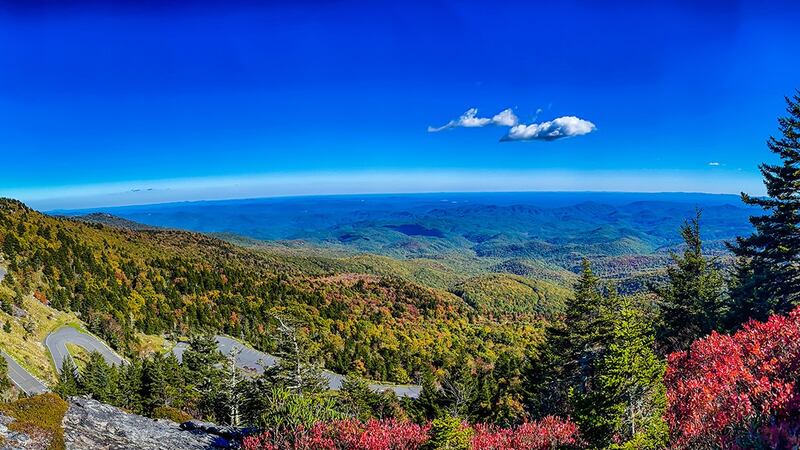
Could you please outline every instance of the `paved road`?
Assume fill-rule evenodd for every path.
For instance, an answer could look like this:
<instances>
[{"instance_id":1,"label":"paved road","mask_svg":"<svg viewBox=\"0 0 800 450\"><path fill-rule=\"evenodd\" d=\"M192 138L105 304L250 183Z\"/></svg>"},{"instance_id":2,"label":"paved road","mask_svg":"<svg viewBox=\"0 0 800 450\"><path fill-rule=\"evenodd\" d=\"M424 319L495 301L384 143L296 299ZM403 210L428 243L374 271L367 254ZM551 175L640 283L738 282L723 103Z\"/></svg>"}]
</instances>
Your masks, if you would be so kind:
<instances>
[{"instance_id":1,"label":"paved road","mask_svg":"<svg viewBox=\"0 0 800 450\"><path fill-rule=\"evenodd\" d=\"M12 382L22 391L28 395L37 395L48 391L47 387L40 381L20 366L17 362L4 352L0 352L1 356L6 360L8 367L8 375Z\"/></svg>"},{"instance_id":2,"label":"paved road","mask_svg":"<svg viewBox=\"0 0 800 450\"><path fill-rule=\"evenodd\" d=\"M50 352L59 374L64 358L71 357L65 344L69 343L80 346L90 352L97 351L102 355L108 364L119 365L124 362L122 358L96 337L80 332L74 328L64 326L47 336L45 344ZM229 354L234 349L240 352L236 358L236 366L251 373L262 374L265 367L270 367L278 363L277 357L258 351L236 340L229 337L219 335L215 337L218 348L223 355ZM418 398L421 392L421 387L414 385L397 385L374 383L369 387L377 392L391 390L398 396L403 397ZM344 376L326 370L322 372L331 390L340 390ZM187 343L179 343L171 350L181 361L183 354L188 347Z\"/></svg>"},{"instance_id":3,"label":"paved road","mask_svg":"<svg viewBox=\"0 0 800 450\"><path fill-rule=\"evenodd\" d=\"M4 352L0 351L0 355L6 360L8 368L8 376L14 384L27 395L34 395L47 392L47 387L40 381L23 368L12 358ZM7 272L6 269L0 267L0 281L1 283Z\"/></svg>"},{"instance_id":4,"label":"paved road","mask_svg":"<svg viewBox=\"0 0 800 450\"><path fill-rule=\"evenodd\" d=\"M62 364L65 358L72 358L67 349L67 344L73 344L81 347L90 352L96 351L102 355L107 363L111 365L122 365L123 359L104 343L93 335L83 333L69 326L65 326L58 329L47 336L45 340L45 344L50 353L57 370L60 374Z\"/></svg>"},{"instance_id":5,"label":"paved road","mask_svg":"<svg viewBox=\"0 0 800 450\"><path fill-rule=\"evenodd\" d=\"M265 367L270 367L277 364L278 360L275 356L256 350L228 337L219 335L215 337L218 348L223 355L228 355L233 350L241 350L235 359L237 367L258 374L263 373ZM380 392L391 390L398 396L403 397L418 398L421 392L421 387L414 385L395 385L375 383L369 385L373 391ZM340 390L344 379L342 375L325 370L322 375L328 382L329 390ZM187 343L178 343L173 349L173 353L181 360L183 354L188 347Z\"/></svg>"}]
</instances>

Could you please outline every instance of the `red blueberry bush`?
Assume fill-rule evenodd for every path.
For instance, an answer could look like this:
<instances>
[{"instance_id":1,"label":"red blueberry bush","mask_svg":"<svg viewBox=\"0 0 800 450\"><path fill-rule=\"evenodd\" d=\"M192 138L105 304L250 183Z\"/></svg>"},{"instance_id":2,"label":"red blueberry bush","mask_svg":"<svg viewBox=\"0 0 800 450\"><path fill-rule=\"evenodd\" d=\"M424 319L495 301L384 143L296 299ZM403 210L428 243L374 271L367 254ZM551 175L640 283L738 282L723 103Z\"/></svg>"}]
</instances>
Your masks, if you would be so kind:
<instances>
[{"instance_id":1,"label":"red blueberry bush","mask_svg":"<svg viewBox=\"0 0 800 450\"><path fill-rule=\"evenodd\" d=\"M393 420L371 420L365 423L353 419L328 422L320 422L308 429L300 428L294 432L276 433L265 432L261 435L246 437L242 446L244 450L412 450L419 449L428 437L428 427L408 422L401 422Z\"/></svg>"},{"instance_id":2,"label":"red blueberry bush","mask_svg":"<svg viewBox=\"0 0 800 450\"><path fill-rule=\"evenodd\" d=\"M786 316L772 316L765 322L751 321L733 335L713 334L692 344L689 352L676 352L669 356L665 381L669 406L666 416L671 432L671 439L675 448L751 448L762 446L769 448L791 448L800 443L800 384L800 307Z\"/></svg>"},{"instance_id":3,"label":"red blueberry bush","mask_svg":"<svg viewBox=\"0 0 800 450\"><path fill-rule=\"evenodd\" d=\"M308 429L301 428L293 432L275 433L266 432L260 435L245 438L242 446L244 450L413 450L422 449L429 438L430 425L420 425L392 420L371 420L365 423L353 419L319 423ZM488 425L477 425L471 428L473 436L471 442L473 450L532 450L560 448L576 446L579 442L577 426L571 422L549 417L539 422L526 423L517 427L504 429Z\"/></svg>"},{"instance_id":4,"label":"red blueberry bush","mask_svg":"<svg viewBox=\"0 0 800 450\"><path fill-rule=\"evenodd\" d=\"M473 427L474 433L472 440L472 450L544 450L556 448L571 448L579 445L578 428L574 423L551 417L547 417L538 422L529 422L514 428L501 428L489 425L477 425Z\"/></svg>"}]
</instances>

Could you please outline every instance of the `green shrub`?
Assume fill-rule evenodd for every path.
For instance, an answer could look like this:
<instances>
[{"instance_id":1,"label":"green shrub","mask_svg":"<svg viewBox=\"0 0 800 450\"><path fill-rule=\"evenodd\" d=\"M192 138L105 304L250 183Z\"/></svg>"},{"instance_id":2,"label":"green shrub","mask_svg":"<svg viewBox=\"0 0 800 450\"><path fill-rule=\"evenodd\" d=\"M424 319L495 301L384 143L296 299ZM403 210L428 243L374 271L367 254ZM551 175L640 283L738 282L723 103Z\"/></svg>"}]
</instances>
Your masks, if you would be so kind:
<instances>
[{"instance_id":1,"label":"green shrub","mask_svg":"<svg viewBox=\"0 0 800 450\"><path fill-rule=\"evenodd\" d=\"M460 419L452 417L433 419L429 433L430 437L424 448L427 450L469 450L471 446L471 442L472 432L470 428L464 426Z\"/></svg>"},{"instance_id":2,"label":"green shrub","mask_svg":"<svg viewBox=\"0 0 800 450\"><path fill-rule=\"evenodd\" d=\"M17 419L8 428L12 430L29 434L48 433L51 438L50 450L61 450L65 448L62 422L68 407L67 403L57 395L52 393L49 393L23 399L10 403L0 405L0 412Z\"/></svg>"},{"instance_id":3,"label":"green shrub","mask_svg":"<svg viewBox=\"0 0 800 450\"><path fill-rule=\"evenodd\" d=\"M154 409L153 412L153 418L160 419L166 419L178 423L188 422L193 417L177 408L166 406L162 406Z\"/></svg>"}]
</instances>

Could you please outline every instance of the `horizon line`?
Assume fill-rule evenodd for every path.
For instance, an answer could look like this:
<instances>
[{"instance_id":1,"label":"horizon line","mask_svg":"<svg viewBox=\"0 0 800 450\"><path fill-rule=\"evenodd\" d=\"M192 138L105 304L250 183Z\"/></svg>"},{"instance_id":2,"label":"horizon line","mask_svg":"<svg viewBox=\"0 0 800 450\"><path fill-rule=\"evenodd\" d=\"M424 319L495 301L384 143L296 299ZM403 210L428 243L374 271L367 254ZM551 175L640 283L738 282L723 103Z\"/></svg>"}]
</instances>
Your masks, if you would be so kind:
<instances>
[{"instance_id":1,"label":"horizon line","mask_svg":"<svg viewBox=\"0 0 800 450\"><path fill-rule=\"evenodd\" d=\"M388 192L354 193L267 195L263 196L226 198L182 200L147 203L138 203L115 205L104 205L81 208L64 208L44 209L39 211L48 214L88 211L108 209L193 204L254 201L276 199L304 199L323 198L401 196L401 197L420 196L449 195L518 194L599 194L622 195L675 195L698 196L731 197L740 198L742 193L730 193L687 191L627 191L605 190L542 190L504 191L498 190L496 191L437 191L415 192Z\"/></svg>"},{"instance_id":2,"label":"horizon line","mask_svg":"<svg viewBox=\"0 0 800 450\"><path fill-rule=\"evenodd\" d=\"M762 178L743 173L731 172L710 168L701 171L659 170L620 171L610 170L577 171L573 170L431 170L282 173L129 181L96 184L13 189L0 189L0 196L16 198L40 210L70 210L197 201L233 200L255 198L356 195L504 192L603 192L636 193L691 193L739 195L742 191L761 196L764 192Z\"/></svg>"}]
</instances>

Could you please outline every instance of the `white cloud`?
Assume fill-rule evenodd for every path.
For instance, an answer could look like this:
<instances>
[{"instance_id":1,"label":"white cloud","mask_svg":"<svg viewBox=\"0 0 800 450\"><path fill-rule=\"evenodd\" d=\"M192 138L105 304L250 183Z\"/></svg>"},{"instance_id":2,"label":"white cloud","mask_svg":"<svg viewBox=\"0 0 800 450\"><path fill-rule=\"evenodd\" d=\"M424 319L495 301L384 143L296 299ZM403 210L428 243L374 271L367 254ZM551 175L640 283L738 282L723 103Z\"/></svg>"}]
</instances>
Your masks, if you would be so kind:
<instances>
[{"instance_id":1,"label":"white cloud","mask_svg":"<svg viewBox=\"0 0 800 450\"><path fill-rule=\"evenodd\" d=\"M509 130L508 134L501 139L501 141L514 141L541 140L550 141L570 137L584 135L590 133L597 128L592 122L573 116L564 116L553 120L540 123L534 123L529 125L521 124L514 126Z\"/></svg>"},{"instance_id":2,"label":"white cloud","mask_svg":"<svg viewBox=\"0 0 800 450\"><path fill-rule=\"evenodd\" d=\"M491 118L482 118L477 116L478 111L477 108L470 108L456 120L452 120L443 126L437 127L428 126L428 132L437 132L458 127L469 128L474 128L483 127L492 124L503 126L513 126L518 123L518 119L510 108L502 111Z\"/></svg>"},{"instance_id":3,"label":"white cloud","mask_svg":"<svg viewBox=\"0 0 800 450\"><path fill-rule=\"evenodd\" d=\"M718 162L710 162L709 161L708 166L719 166L722 165Z\"/></svg>"},{"instance_id":4,"label":"white cloud","mask_svg":"<svg viewBox=\"0 0 800 450\"><path fill-rule=\"evenodd\" d=\"M518 124L518 118L513 112L510 108L502 111L496 115L492 118L492 122L496 125L510 127L514 126Z\"/></svg>"}]
</instances>

